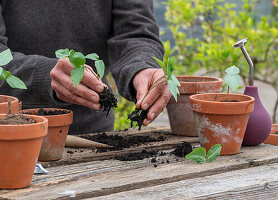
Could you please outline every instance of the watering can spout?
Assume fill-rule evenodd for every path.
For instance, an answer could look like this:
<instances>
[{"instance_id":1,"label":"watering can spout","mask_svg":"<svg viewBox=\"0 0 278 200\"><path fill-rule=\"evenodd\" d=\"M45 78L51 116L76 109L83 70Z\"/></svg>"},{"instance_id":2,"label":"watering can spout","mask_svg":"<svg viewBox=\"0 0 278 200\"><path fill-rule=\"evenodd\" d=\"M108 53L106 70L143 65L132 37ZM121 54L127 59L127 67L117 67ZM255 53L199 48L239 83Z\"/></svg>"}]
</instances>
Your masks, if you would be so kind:
<instances>
[{"instance_id":1,"label":"watering can spout","mask_svg":"<svg viewBox=\"0 0 278 200\"><path fill-rule=\"evenodd\" d=\"M232 45L235 46L233 47L240 48L243 54L246 59L249 66L249 85L252 86L254 85L254 68L253 63L245 47L245 45L247 42L247 38L243 39L239 41Z\"/></svg>"}]
</instances>

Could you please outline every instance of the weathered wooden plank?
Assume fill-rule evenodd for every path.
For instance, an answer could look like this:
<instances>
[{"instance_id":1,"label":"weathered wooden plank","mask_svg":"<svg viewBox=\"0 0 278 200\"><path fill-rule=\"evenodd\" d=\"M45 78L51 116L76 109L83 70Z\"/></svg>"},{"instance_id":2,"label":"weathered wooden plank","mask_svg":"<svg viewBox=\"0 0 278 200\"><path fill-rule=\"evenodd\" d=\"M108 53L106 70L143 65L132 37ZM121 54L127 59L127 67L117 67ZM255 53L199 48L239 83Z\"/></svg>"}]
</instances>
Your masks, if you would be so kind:
<instances>
[{"instance_id":1,"label":"weathered wooden plank","mask_svg":"<svg viewBox=\"0 0 278 200\"><path fill-rule=\"evenodd\" d=\"M170 159L172 163L166 164L158 164L157 168L153 168L153 163L150 163L148 158L142 161L128 162L122 162L113 160L99 161L77 164L69 166L61 166L49 168L50 174L39 176L34 176L32 186L28 188L14 191L10 191L4 190L0 192L1 197L21 199L67 199L68 195L59 194L67 190L71 190L76 192L76 199L80 199L92 197L104 196L115 193L144 188L170 183L218 174L230 171L249 168L251 166L255 166L278 162L278 147L270 145L261 145L256 147L246 147L242 148L241 153L233 156L222 156L218 158L216 162L199 165L185 159L180 159L176 161L176 157L163 157L160 159Z\"/></svg>"},{"instance_id":2,"label":"weathered wooden plank","mask_svg":"<svg viewBox=\"0 0 278 200\"><path fill-rule=\"evenodd\" d=\"M278 163L273 164L228 172L215 175L192 179L156 186L119 193L106 196L102 196L94 199L116 200L119 199L146 199L150 200L165 199L193 199L197 200L216 199L226 200L237 199L243 200L252 199L268 199L266 200L274 199L278 199Z\"/></svg>"},{"instance_id":3,"label":"weathered wooden plank","mask_svg":"<svg viewBox=\"0 0 278 200\"><path fill-rule=\"evenodd\" d=\"M149 144L144 144L130 148L117 151L110 151L106 152L98 153L94 150L81 148L65 148L62 160L51 162L41 162L45 166L51 167L55 166L68 165L77 163L95 161L100 160L104 160L113 158L116 156L124 155L130 153L140 152L144 149L148 151L159 151L172 149L176 147L177 145L181 144L185 141L195 144L199 142L198 137L184 137L172 135L169 127L165 127L161 128L153 128L145 129L138 131L137 129L129 131L115 132L108 132L105 134L109 135L120 134L121 136L142 135L146 136L157 137L162 136L166 138L166 141L147 143ZM88 135L94 135L97 133L87 134ZM73 153L66 153L70 151Z\"/></svg>"}]
</instances>

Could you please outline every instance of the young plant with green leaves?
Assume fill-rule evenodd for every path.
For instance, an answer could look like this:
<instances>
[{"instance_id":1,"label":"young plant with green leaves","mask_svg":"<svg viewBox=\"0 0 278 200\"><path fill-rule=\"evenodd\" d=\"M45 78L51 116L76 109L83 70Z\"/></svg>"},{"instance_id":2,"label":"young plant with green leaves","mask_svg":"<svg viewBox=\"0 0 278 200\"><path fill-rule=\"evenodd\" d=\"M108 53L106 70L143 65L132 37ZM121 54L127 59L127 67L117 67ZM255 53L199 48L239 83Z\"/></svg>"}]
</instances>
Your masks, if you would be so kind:
<instances>
[{"instance_id":1,"label":"young plant with green leaves","mask_svg":"<svg viewBox=\"0 0 278 200\"><path fill-rule=\"evenodd\" d=\"M206 160L208 160L213 163L220 154L222 147L222 145L221 144L217 144L213 146L212 147L207 153L206 150L204 147L197 148L195 149L190 153L185 156L185 157L190 160L197 163L202 164L206 162Z\"/></svg>"},{"instance_id":2,"label":"young plant with green leaves","mask_svg":"<svg viewBox=\"0 0 278 200\"><path fill-rule=\"evenodd\" d=\"M165 83L167 83L170 91L172 94L175 100L177 101L177 97L180 93L178 87L179 86L181 86L178 80L174 74L173 73L174 69L175 57L171 57L165 56L162 61L155 57L153 57L160 66L162 69L164 73L164 75L159 78L153 83L144 97L142 101L143 101L150 92L152 90L159 85ZM149 109L145 110L139 109L136 108L128 117L131 121L131 127L133 126L133 122L137 122L138 127L139 125L139 129L140 131L144 120L147 116Z\"/></svg>"},{"instance_id":3,"label":"young plant with green leaves","mask_svg":"<svg viewBox=\"0 0 278 200\"><path fill-rule=\"evenodd\" d=\"M86 70L91 72L97 79L101 81L101 80L104 75L105 69L105 65L103 61L99 59L99 57L96 53L92 53L85 56L80 52L75 52L74 50L70 50L68 48L64 49L60 49L55 52L57 58L68 58L70 62L74 67L74 68L71 72L71 79L74 86L75 87L81 82L84 75L84 71ZM107 112L106 117L107 117L111 108L113 108L117 107L117 100L114 95L115 94L111 93L105 86L104 91L100 93L99 92L101 109L105 112ZM95 61L96 73L89 66L85 65L86 61L86 59L91 59L89 60Z\"/></svg>"},{"instance_id":4,"label":"young plant with green leaves","mask_svg":"<svg viewBox=\"0 0 278 200\"><path fill-rule=\"evenodd\" d=\"M234 66L230 67L225 70L226 75L225 73L224 79L228 86L227 96L229 93L230 88L234 93L237 90L240 85L241 81L241 77L239 75L240 71L238 67Z\"/></svg>"},{"instance_id":5,"label":"young plant with green leaves","mask_svg":"<svg viewBox=\"0 0 278 200\"><path fill-rule=\"evenodd\" d=\"M23 89L27 89L27 88L24 82L18 78L14 76L8 71L4 70L1 66L7 65L11 61L13 60L13 57L11 52L10 49L8 49L0 53L0 80L2 80L2 82L0 84L0 89L4 82L6 81L10 87L14 88Z\"/></svg>"},{"instance_id":6,"label":"young plant with green leaves","mask_svg":"<svg viewBox=\"0 0 278 200\"><path fill-rule=\"evenodd\" d=\"M57 58L69 58L70 63L75 67L71 72L71 76L72 82L75 88L79 83L80 83L83 77L85 69L89 71L99 80L103 77L105 68L104 62L98 58L100 57L95 53L89 54L85 56L80 52L75 52L74 50L70 50L67 48L65 49L61 49L56 51L55 53ZM85 65L86 61L86 59L89 59L95 61L95 65L97 72L96 74L90 67L89 67Z\"/></svg>"}]
</instances>

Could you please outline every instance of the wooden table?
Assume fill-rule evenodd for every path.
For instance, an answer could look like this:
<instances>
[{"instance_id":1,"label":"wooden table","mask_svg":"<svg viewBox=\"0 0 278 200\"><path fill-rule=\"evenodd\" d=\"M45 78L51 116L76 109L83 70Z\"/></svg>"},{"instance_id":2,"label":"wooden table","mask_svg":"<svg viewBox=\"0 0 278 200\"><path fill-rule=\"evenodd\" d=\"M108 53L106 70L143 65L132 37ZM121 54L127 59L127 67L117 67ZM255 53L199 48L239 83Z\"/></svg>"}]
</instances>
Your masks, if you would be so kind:
<instances>
[{"instance_id":1,"label":"wooden table","mask_svg":"<svg viewBox=\"0 0 278 200\"><path fill-rule=\"evenodd\" d=\"M15 190L0 190L0 199L24 199L29 200L34 199L38 200L45 199L112 199L110 200L122 199L203 199L278 199L278 146L263 144L256 147L243 147L239 154L231 156L221 156L214 162L200 165L192 162L184 158L178 158L169 154L157 157L158 160L157 167L154 167L154 163L150 162L150 158L137 161L119 161L107 158L129 152L141 151L143 149L153 150L152 149L169 151L177 144L188 141L194 145L198 145L198 138L190 138L173 136L169 134L169 128L159 129L160 134L168 135L168 140L151 144L136 147L116 152L109 152L97 154L89 150L72 150L74 154L66 153L71 149L66 149L64 157L61 161L41 164L50 172L42 175L34 175L31 186L27 188ZM151 131L147 129L139 133L136 131L129 131L121 133L126 135L139 134L149 134L154 135L157 129ZM165 162L169 159L170 163Z\"/></svg>"}]
</instances>

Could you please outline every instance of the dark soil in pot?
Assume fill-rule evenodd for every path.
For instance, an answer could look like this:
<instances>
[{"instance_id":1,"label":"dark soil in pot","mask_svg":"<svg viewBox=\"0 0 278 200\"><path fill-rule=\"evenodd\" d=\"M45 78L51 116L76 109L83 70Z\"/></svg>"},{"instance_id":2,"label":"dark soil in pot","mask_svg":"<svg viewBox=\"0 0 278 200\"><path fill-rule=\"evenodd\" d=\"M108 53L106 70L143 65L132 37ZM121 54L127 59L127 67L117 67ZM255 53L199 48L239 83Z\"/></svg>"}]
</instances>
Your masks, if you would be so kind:
<instances>
[{"instance_id":1,"label":"dark soil in pot","mask_svg":"<svg viewBox=\"0 0 278 200\"><path fill-rule=\"evenodd\" d=\"M104 88L103 92L99 93L98 94L100 98L100 102L99 102L101 107L100 108L104 111L102 112L107 112L106 117L107 117L111 108L116 108L117 106L117 100L114 95L109 89L105 88Z\"/></svg>"},{"instance_id":2,"label":"dark soil in pot","mask_svg":"<svg viewBox=\"0 0 278 200\"><path fill-rule=\"evenodd\" d=\"M3 118L0 119L0 124L5 125L13 125L28 124L32 124L37 122L33 119L33 118L19 114L9 114L7 115Z\"/></svg>"},{"instance_id":3,"label":"dark soil in pot","mask_svg":"<svg viewBox=\"0 0 278 200\"><path fill-rule=\"evenodd\" d=\"M170 152L173 154L179 157L185 157L185 156L193 151L191 144L187 142L184 142L183 144L176 147L174 151Z\"/></svg>"},{"instance_id":4,"label":"dark soil in pot","mask_svg":"<svg viewBox=\"0 0 278 200\"><path fill-rule=\"evenodd\" d=\"M131 129L133 126L133 122L137 122L136 126L137 124L139 128L140 131L141 129L141 127L143 124L144 119L147 118L147 115L149 111L149 109L145 110L140 109L136 108L135 111L134 111L130 114L128 115L128 119L131 120Z\"/></svg>"},{"instance_id":5,"label":"dark soil in pot","mask_svg":"<svg viewBox=\"0 0 278 200\"><path fill-rule=\"evenodd\" d=\"M39 109L36 115L41 115L39 116L48 115L60 115L70 113L70 111L64 110L57 110L59 109L55 110L47 110L40 108L42 109ZM32 114L31 112L30 114Z\"/></svg>"},{"instance_id":6,"label":"dark soil in pot","mask_svg":"<svg viewBox=\"0 0 278 200\"><path fill-rule=\"evenodd\" d=\"M107 135L106 133L102 133L102 134L93 135L87 136L89 135L81 136L81 137L97 142L103 143L114 147L110 148L103 148L98 150L98 152L114 151L119 150L120 150L131 147L132 146L137 146L141 144L147 144L145 143L164 141L166 137L160 136L156 138L148 136L137 136L139 135L134 136L130 136L124 137L117 134L113 135Z\"/></svg>"}]
</instances>

